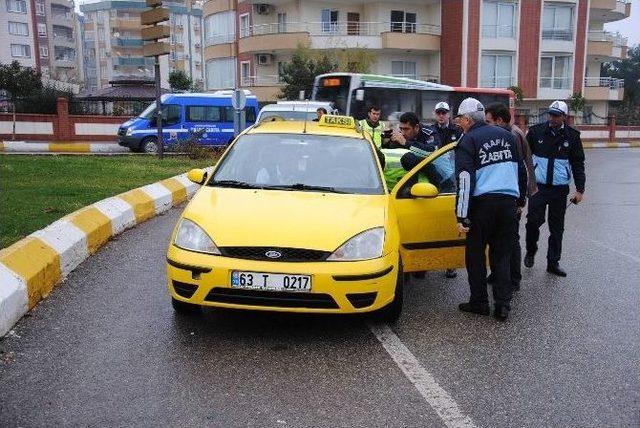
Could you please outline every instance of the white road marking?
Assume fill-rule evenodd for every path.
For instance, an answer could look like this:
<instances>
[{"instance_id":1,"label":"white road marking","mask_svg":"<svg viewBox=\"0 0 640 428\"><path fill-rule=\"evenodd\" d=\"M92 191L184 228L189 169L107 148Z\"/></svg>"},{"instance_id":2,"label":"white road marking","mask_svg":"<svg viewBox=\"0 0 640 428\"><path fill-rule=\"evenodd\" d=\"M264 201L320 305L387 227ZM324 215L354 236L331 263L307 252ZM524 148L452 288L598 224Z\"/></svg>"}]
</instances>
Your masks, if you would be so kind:
<instances>
[{"instance_id":1,"label":"white road marking","mask_svg":"<svg viewBox=\"0 0 640 428\"><path fill-rule=\"evenodd\" d=\"M606 244L602 242L588 238L586 238L586 239L607 249L608 250L628 258L636 262L636 263L640 263L640 258L637 257L632 255L618 250L613 247Z\"/></svg>"},{"instance_id":2,"label":"white road marking","mask_svg":"<svg viewBox=\"0 0 640 428\"><path fill-rule=\"evenodd\" d=\"M452 397L440 386L432 375L421 365L417 359L386 324L369 324L370 329L405 375L431 407L435 410L446 426L452 428L474 428L475 424L470 417L464 415Z\"/></svg>"}]
</instances>

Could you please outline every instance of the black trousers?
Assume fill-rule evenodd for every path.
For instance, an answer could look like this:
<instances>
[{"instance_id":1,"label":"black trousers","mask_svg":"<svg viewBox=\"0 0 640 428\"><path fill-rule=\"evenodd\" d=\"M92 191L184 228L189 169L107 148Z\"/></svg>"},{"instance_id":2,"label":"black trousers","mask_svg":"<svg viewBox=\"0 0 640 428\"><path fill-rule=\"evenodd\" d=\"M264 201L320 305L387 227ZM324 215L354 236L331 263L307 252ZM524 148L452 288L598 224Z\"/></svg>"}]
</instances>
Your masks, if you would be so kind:
<instances>
[{"instance_id":1,"label":"black trousers","mask_svg":"<svg viewBox=\"0 0 640 428\"><path fill-rule=\"evenodd\" d=\"M565 215L567 204L567 198L569 191L569 186L548 186L538 184L539 191L529 198L528 210L526 228L526 252L534 255L538 249L539 231L540 227L545 223L545 214L548 206L548 221L550 234L548 242L547 261L548 265L556 265L559 261L561 257Z\"/></svg>"},{"instance_id":2,"label":"black trousers","mask_svg":"<svg viewBox=\"0 0 640 428\"><path fill-rule=\"evenodd\" d=\"M509 263L513 243L516 220L516 198L504 195L485 195L471 199L469 217L471 224L466 239L466 265L471 296L470 303L475 306L488 306L486 255L486 250L488 245L494 283L492 289L496 306L503 306L509 309L513 290L511 283Z\"/></svg>"},{"instance_id":3,"label":"black trousers","mask_svg":"<svg viewBox=\"0 0 640 428\"><path fill-rule=\"evenodd\" d=\"M520 234L519 230L520 226L521 214L516 214L516 220L514 224L514 228L513 241L511 249L510 262L510 278L512 287L517 288L519 287L522 279L521 266L522 258L522 254L520 240ZM493 265L491 265L491 279L493 279L493 273L495 269ZM494 259L496 257L490 257L490 260Z\"/></svg>"}]
</instances>

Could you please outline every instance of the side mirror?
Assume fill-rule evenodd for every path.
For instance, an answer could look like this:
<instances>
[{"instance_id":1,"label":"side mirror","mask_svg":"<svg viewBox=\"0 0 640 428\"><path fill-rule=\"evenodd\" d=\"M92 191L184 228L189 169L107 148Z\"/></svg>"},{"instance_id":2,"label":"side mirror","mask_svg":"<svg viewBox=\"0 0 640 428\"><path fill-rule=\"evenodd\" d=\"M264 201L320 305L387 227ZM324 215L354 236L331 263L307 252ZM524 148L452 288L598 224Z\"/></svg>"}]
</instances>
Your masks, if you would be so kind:
<instances>
[{"instance_id":1,"label":"side mirror","mask_svg":"<svg viewBox=\"0 0 640 428\"><path fill-rule=\"evenodd\" d=\"M206 171L202 169L191 169L187 174L187 178L194 183L202 185L205 181L207 179L207 175L208 175Z\"/></svg>"},{"instance_id":2,"label":"side mirror","mask_svg":"<svg viewBox=\"0 0 640 428\"><path fill-rule=\"evenodd\" d=\"M420 198L433 198L438 196L439 192L436 186L430 183L416 183L411 187L410 192L413 197Z\"/></svg>"}]
</instances>

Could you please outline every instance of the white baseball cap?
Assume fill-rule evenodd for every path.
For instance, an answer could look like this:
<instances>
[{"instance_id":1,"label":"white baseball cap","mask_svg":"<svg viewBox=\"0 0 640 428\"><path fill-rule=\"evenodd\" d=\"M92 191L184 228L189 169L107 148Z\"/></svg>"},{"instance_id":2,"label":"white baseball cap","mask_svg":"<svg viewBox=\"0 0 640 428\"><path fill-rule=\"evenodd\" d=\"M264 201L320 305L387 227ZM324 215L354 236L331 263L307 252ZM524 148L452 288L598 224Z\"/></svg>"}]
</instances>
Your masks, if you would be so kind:
<instances>
[{"instance_id":1,"label":"white baseball cap","mask_svg":"<svg viewBox=\"0 0 640 428\"><path fill-rule=\"evenodd\" d=\"M444 110L445 111L449 112L450 110L448 103L444 102L441 102L437 103L434 109L435 112Z\"/></svg>"},{"instance_id":2,"label":"white baseball cap","mask_svg":"<svg viewBox=\"0 0 640 428\"><path fill-rule=\"evenodd\" d=\"M556 100L549 106L548 113L553 114L567 115L568 113L568 107L565 101Z\"/></svg>"},{"instance_id":3,"label":"white baseball cap","mask_svg":"<svg viewBox=\"0 0 640 428\"><path fill-rule=\"evenodd\" d=\"M470 97L463 100L458 108L457 117L462 115L467 114L474 112L484 112L484 106L475 98Z\"/></svg>"}]
</instances>

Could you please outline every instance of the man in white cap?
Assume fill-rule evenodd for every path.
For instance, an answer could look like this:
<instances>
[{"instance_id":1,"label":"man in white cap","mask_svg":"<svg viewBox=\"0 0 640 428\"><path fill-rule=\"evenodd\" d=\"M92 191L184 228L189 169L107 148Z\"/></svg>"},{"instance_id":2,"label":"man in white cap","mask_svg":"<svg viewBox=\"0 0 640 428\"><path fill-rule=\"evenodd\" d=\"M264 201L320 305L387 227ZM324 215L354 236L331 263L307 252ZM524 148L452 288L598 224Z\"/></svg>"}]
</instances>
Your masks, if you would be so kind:
<instances>
[{"instance_id":1,"label":"man in white cap","mask_svg":"<svg viewBox=\"0 0 640 428\"><path fill-rule=\"evenodd\" d=\"M508 130L486 124L484 106L475 98L465 98L458 108L459 123L464 133L455 150L455 173L457 184L456 208L457 226L460 233L466 233L465 259L470 289L470 301L459 305L461 311L485 315L490 315L487 288L486 250L488 245L493 275L494 318L504 322L509 315L512 292L509 264L515 226L517 207L525 204L527 177L524 162L516 147L515 137Z\"/></svg>"},{"instance_id":2,"label":"man in white cap","mask_svg":"<svg viewBox=\"0 0 640 428\"><path fill-rule=\"evenodd\" d=\"M579 131L564 123L569 110L565 102L556 100L550 106L548 110L549 121L530 127L526 137L532 153L538 192L530 197L526 227L526 251L524 262L525 267L532 267L538 247L539 229L545 221L545 212L548 205L548 217L550 236L548 241L547 260L547 272L564 278L568 274L558 265L561 256L564 222L570 183L572 175L576 189L570 201L575 204L580 203L583 198L586 180L584 163L585 158Z\"/></svg>"},{"instance_id":3,"label":"man in white cap","mask_svg":"<svg viewBox=\"0 0 640 428\"><path fill-rule=\"evenodd\" d=\"M451 121L449 104L446 102L438 102L434 109L434 117L436 122L434 126L440 136L441 144L442 146L458 141L462 134L462 129L456 125Z\"/></svg>"}]
</instances>

